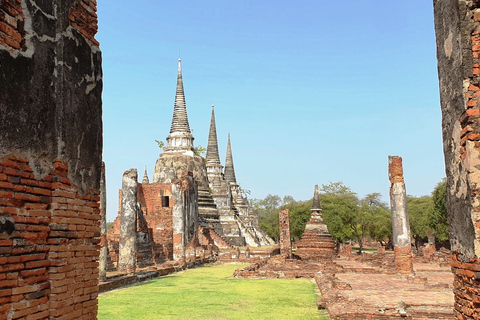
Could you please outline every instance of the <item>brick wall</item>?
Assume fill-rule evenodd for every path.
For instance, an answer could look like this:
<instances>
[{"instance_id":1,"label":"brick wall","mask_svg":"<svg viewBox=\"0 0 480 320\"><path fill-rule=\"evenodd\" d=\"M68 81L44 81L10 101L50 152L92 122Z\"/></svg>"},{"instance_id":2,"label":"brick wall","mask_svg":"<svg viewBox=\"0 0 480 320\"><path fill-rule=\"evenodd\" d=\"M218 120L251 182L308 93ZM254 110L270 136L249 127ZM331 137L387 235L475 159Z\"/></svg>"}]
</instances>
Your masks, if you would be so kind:
<instances>
[{"instance_id":1,"label":"brick wall","mask_svg":"<svg viewBox=\"0 0 480 320\"><path fill-rule=\"evenodd\" d=\"M27 316L37 319L49 317L53 319L62 315L69 314L68 319L92 319L96 317L97 308L98 278L98 250L96 237L100 234L98 194L79 195L68 178L68 166L59 161L54 162L54 171L41 179L36 179L27 158L10 157L0 162L0 240L0 319L14 319Z\"/></svg>"},{"instance_id":2,"label":"brick wall","mask_svg":"<svg viewBox=\"0 0 480 320\"><path fill-rule=\"evenodd\" d=\"M455 298L455 313L458 319L480 319L478 311L480 303L480 285L477 274L480 269L480 207L480 108L479 100L480 74L479 62L480 42L480 5L478 1L438 0L434 2L434 11L440 93L447 187L447 205L451 248L453 252L451 266L455 276L454 286Z\"/></svg>"},{"instance_id":3,"label":"brick wall","mask_svg":"<svg viewBox=\"0 0 480 320\"><path fill-rule=\"evenodd\" d=\"M71 0L51 2L44 1L5 0L0 2L0 111L2 118L0 126L0 319L96 319L98 286L98 242L100 234L99 198L102 146L101 93L102 87L101 52L93 41L94 32L90 32L89 39L69 26L68 15L80 2Z\"/></svg>"},{"instance_id":4,"label":"brick wall","mask_svg":"<svg viewBox=\"0 0 480 320\"><path fill-rule=\"evenodd\" d=\"M152 183L150 184L139 184L138 198L141 205L144 219L150 239L153 243L154 260L156 263L160 263L166 260L171 260L173 257L173 237L172 214L172 208L174 205L174 200L172 196L172 188L170 183ZM168 206L164 207L163 201L164 197L168 197L169 201Z\"/></svg>"},{"instance_id":5,"label":"brick wall","mask_svg":"<svg viewBox=\"0 0 480 320\"><path fill-rule=\"evenodd\" d=\"M71 10L69 16L70 25L79 31L88 41L94 45L98 46L99 44L97 40L94 37L98 29L97 21L98 19L96 12L97 10L97 4L96 0L76 0L74 5Z\"/></svg>"},{"instance_id":6,"label":"brick wall","mask_svg":"<svg viewBox=\"0 0 480 320\"><path fill-rule=\"evenodd\" d=\"M0 5L0 43L8 48L12 51L20 49L24 44L24 21L25 17L22 11L21 4L21 0L12 0L10 1L3 1Z\"/></svg>"}]
</instances>

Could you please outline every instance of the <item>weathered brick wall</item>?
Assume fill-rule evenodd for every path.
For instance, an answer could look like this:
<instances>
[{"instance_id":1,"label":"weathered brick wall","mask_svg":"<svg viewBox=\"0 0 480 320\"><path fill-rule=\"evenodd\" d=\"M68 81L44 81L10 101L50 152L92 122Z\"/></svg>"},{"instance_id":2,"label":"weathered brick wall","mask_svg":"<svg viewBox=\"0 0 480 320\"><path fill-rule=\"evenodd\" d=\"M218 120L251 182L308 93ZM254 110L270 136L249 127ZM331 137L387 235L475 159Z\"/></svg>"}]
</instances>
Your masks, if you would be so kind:
<instances>
[{"instance_id":1,"label":"weathered brick wall","mask_svg":"<svg viewBox=\"0 0 480 320\"><path fill-rule=\"evenodd\" d=\"M480 319L480 310L478 306L480 299L480 284L479 280L480 260L480 123L479 95L480 79L479 57L480 49L480 5L478 1L444 0L436 0L434 4L435 28L436 33L438 66L444 147L447 181L447 202L451 248L453 253L452 262L452 269L454 273L455 311L458 319Z\"/></svg>"},{"instance_id":2,"label":"weathered brick wall","mask_svg":"<svg viewBox=\"0 0 480 320\"><path fill-rule=\"evenodd\" d=\"M4 1L0 6L0 44L2 44L6 47L13 52L16 50L21 50L22 47L24 47L24 25L25 17L22 11L21 4L21 0L15 0L11 1Z\"/></svg>"},{"instance_id":3,"label":"weathered brick wall","mask_svg":"<svg viewBox=\"0 0 480 320\"><path fill-rule=\"evenodd\" d=\"M96 318L96 298L98 291L98 252L96 247L97 241L95 237L100 233L98 195L80 195L71 184L68 178L68 167L59 161L54 162L54 172L40 180L35 178L27 159L12 157L0 163L0 200L1 210L0 223L3 227L0 236L0 292L3 318L7 319L30 315L36 319L61 316L68 313L72 318Z\"/></svg>"},{"instance_id":4,"label":"weathered brick wall","mask_svg":"<svg viewBox=\"0 0 480 320\"><path fill-rule=\"evenodd\" d=\"M147 226L149 237L154 246L153 250L154 254L153 259L157 264L173 258L173 237L172 214L172 208L174 205L174 200L171 196L172 192L172 188L170 183L152 183L150 184L144 184L140 185L138 197L142 209L143 217ZM164 198L162 197L168 197L169 201L168 206L162 202Z\"/></svg>"},{"instance_id":5,"label":"weathered brick wall","mask_svg":"<svg viewBox=\"0 0 480 320\"><path fill-rule=\"evenodd\" d=\"M92 41L94 32L87 38L80 32L70 26L68 17L82 2L69 0L56 2L42 1L5 0L0 2L0 113L3 117L0 126L0 319L95 319L97 312L98 274L98 240L100 235L99 186L102 148L101 93L101 56L97 45ZM82 3L94 10L95 1Z\"/></svg>"}]
</instances>

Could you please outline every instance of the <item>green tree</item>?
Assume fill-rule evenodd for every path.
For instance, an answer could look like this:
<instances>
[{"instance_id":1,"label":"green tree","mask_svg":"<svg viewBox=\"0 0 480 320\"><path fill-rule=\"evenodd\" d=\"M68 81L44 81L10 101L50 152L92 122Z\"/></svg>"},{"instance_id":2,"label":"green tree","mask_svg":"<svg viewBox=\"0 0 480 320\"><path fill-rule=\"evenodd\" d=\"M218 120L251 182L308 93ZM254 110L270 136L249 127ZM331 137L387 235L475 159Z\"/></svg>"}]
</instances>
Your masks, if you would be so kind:
<instances>
[{"instance_id":1,"label":"green tree","mask_svg":"<svg viewBox=\"0 0 480 320\"><path fill-rule=\"evenodd\" d=\"M195 150L193 150L196 155L200 156L204 156L206 153L206 148L205 148L200 145L197 146L193 149Z\"/></svg>"},{"instance_id":2,"label":"green tree","mask_svg":"<svg viewBox=\"0 0 480 320\"><path fill-rule=\"evenodd\" d=\"M319 196L322 209L322 215L330 233L334 238L342 242L355 239L355 232L357 227L358 205L358 200L357 195L341 182L331 182L327 185L322 185Z\"/></svg>"},{"instance_id":3,"label":"green tree","mask_svg":"<svg viewBox=\"0 0 480 320\"><path fill-rule=\"evenodd\" d=\"M294 241L298 241L302 236L305 229L306 223L310 220L311 214L312 200L304 201L294 201L292 197L286 198L290 196L286 196L283 200L285 204L279 209L289 209L290 219L290 228L291 236Z\"/></svg>"},{"instance_id":4,"label":"green tree","mask_svg":"<svg viewBox=\"0 0 480 320\"><path fill-rule=\"evenodd\" d=\"M360 202L358 225L359 232L356 238L360 238L362 242L359 239L360 248L360 252L363 248L363 241L366 236L369 236L372 240L379 241L384 246L391 242L392 234L392 228L390 212L386 203L382 201L382 197L380 193L372 193L366 195Z\"/></svg>"},{"instance_id":5,"label":"green tree","mask_svg":"<svg viewBox=\"0 0 480 320\"><path fill-rule=\"evenodd\" d=\"M441 241L445 241L449 239L448 222L447 210L446 201L446 182L445 177L442 181L437 184L432 193L433 205L433 210L431 210L428 218L430 227L433 229L436 238Z\"/></svg>"},{"instance_id":6,"label":"green tree","mask_svg":"<svg viewBox=\"0 0 480 320\"><path fill-rule=\"evenodd\" d=\"M430 225L429 218L433 209L433 201L431 196L415 197L407 194L407 202L410 228L411 234L415 241L415 246L418 248L421 243L422 239L432 235L433 233L433 229Z\"/></svg>"},{"instance_id":7,"label":"green tree","mask_svg":"<svg viewBox=\"0 0 480 320\"><path fill-rule=\"evenodd\" d=\"M274 240L278 241L279 237L279 223L278 212L279 208L282 204L281 196L268 194L264 199L251 199L250 202L251 206L257 211L259 219L259 226Z\"/></svg>"}]
</instances>

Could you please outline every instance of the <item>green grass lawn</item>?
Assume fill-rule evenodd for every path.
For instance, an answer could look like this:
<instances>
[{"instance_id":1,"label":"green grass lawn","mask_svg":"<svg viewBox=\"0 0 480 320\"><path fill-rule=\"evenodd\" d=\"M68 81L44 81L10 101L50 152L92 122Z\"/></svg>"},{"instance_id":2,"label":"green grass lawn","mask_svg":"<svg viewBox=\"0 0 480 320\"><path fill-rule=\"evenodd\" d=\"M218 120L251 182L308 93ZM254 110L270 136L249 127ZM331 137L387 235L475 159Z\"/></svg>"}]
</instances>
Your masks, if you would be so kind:
<instances>
[{"instance_id":1,"label":"green grass lawn","mask_svg":"<svg viewBox=\"0 0 480 320\"><path fill-rule=\"evenodd\" d=\"M315 285L308 279L277 279L259 280L229 279L232 275L234 270L246 266L237 264L225 264L202 267L160 278L135 286L101 294L99 298L98 320L149 319L246 319L329 319L316 309Z\"/></svg>"}]
</instances>

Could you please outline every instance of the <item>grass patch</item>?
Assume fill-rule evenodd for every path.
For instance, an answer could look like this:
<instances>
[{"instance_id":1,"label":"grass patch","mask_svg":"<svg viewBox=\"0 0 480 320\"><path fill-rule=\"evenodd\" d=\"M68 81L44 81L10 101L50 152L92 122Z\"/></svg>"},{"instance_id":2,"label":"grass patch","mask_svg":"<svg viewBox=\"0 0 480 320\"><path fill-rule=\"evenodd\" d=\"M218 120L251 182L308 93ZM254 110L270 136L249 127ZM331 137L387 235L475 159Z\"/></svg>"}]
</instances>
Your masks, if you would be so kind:
<instances>
[{"instance_id":1,"label":"grass patch","mask_svg":"<svg viewBox=\"0 0 480 320\"><path fill-rule=\"evenodd\" d=\"M316 301L317 297L314 292L315 286L309 279L273 279L259 280L229 279L232 275L234 270L246 266L237 264L223 264L193 269L165 277L155 279L149 282L131 287L101 294L99 298L98 320L147 319L207 319L211 320L220 319L329 319L316 309Z\"/></svg>"}]
</instances>

